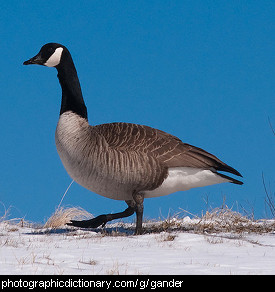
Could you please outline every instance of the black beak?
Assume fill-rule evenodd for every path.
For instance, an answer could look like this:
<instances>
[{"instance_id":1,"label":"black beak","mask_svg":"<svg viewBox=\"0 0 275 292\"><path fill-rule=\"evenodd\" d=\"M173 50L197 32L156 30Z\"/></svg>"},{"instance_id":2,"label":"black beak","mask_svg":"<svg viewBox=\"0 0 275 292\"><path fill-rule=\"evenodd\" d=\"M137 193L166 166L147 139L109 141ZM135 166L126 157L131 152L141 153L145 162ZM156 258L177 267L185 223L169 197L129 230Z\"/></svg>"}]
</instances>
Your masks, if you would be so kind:
<instances>
[{"instance_id":1,"label":"black beak","mask_svg":"<svg viewBox=\"0 0 275 292\"><path fill-rule=\"evenodd\" d=\"M44 62L41 57L39 53L38 55L37 55L30 59L24 62L23 65L37 64L38 65L44 65Z\"/></svg>"}]
</instances>

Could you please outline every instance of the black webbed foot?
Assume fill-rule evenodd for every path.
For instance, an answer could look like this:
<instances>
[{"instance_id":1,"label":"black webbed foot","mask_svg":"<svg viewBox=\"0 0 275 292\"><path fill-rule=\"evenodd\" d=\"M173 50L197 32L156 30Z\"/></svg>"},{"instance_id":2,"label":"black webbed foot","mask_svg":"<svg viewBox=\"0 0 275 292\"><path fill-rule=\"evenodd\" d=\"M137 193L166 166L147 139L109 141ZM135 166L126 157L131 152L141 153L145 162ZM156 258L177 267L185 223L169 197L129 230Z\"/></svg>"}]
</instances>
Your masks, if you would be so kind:
<instances>
[{"instance_id":1,"label":"black webbed foot","mask_svg":"<svg viewBox=\"0 0 275 292\"><path fill-rule=\"evenodd\" d=\"M101 215L92 219L79 221L73 220L70 221L72 222L67 223L67 225L84 228L96 228L100 226L104 227L108 220L107 219L107 215Z\"/></svg>"},{"instance_id":2,"label":"black webbed foot","mask_svg":"<svg viewBox=\"0 0 275 292\"><path fill-rule=\"evenodd\" d=\"M134 213L135 209L134 208L129 206L127 209L122 212L112 214L108 214L100 215L94 218L89 220L85 220L81 221L71 220L71 222L67 223L67 225L84 228L96 228L100 226L104 227L106 224L108 222L112 220L117 219L124 218L130 216Z\"/></svg>"}]
</instances>

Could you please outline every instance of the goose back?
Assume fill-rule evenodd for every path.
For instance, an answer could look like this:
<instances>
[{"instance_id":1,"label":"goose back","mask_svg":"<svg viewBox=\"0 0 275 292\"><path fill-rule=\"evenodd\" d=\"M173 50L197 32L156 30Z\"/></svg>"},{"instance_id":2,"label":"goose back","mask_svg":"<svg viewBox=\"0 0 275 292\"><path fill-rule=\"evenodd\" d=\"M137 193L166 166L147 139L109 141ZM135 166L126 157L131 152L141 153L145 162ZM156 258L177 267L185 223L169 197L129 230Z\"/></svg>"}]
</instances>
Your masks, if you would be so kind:
<instances>
[{"instance_id":1,"label":"goose back","mask_svg":"<svg viewBox=\"0 0 275 292\"><path fill-rule=\"evenodd\" d=\"M202 149L183 142L177 137L157 129L142 125L127 123L110 123L108 124L103 124L95 126L94 128L105 140L110 148L128 151L132 150L137 151L141 155L146 154L151 156L164 166L168 168L173 167L189 167L207 169L226 171L240 176L240 173L220 160L215 156Z\"/></svg>"}]
</instances>

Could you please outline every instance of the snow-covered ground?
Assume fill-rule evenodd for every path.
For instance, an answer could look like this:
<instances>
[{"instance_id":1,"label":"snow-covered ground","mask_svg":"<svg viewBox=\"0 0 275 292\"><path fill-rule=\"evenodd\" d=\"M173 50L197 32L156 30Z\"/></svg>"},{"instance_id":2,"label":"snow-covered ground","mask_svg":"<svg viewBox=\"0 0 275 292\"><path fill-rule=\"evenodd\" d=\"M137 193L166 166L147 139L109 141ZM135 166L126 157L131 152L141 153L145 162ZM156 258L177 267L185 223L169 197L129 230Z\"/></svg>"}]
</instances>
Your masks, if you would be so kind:
<instances>
[{"instance_id":1,"label":"snow-covered ground","mask_svg":"<svg viewBox=\"0 0 275 292\"><path fill-rule=\"evenodd\" d=\"M261 234L255 233L223 233L197 233L192 231L174 230L167 232L154 233L134 236L131 230L120 227L119 223L107 226L107 231L120 231L107 234L100 231L80 230L65 227L54 230L31 227L22 227L2 221L0 225L0 274L45 274L66 275L70 274L115 275L133 274L137 275L172 274L275 274L275 232Z\"/></svg>"}]
</instances>

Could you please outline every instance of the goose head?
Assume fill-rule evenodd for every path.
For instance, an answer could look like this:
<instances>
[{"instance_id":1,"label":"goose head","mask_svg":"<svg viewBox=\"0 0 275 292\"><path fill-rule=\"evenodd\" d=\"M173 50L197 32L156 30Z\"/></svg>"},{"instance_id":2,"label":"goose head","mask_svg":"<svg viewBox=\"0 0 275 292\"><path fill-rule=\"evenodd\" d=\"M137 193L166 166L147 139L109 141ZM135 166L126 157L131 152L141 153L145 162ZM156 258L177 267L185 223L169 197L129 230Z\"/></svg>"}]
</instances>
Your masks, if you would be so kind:
<instances>
[{"instance_id":1,"label":"goose head","mask_svg":"<svg viewBox=\"0 0 275 292\"><path fill-rule=\"evenodd\" d=\"M67 50L63 45L56 43L49 43L42 46L42 47L37 55L26 61L22 64L27 65L34 64L41 65L49 67L56 67L60 64L62 56L64 51Z\"/></svg>"}]
</instances>

